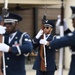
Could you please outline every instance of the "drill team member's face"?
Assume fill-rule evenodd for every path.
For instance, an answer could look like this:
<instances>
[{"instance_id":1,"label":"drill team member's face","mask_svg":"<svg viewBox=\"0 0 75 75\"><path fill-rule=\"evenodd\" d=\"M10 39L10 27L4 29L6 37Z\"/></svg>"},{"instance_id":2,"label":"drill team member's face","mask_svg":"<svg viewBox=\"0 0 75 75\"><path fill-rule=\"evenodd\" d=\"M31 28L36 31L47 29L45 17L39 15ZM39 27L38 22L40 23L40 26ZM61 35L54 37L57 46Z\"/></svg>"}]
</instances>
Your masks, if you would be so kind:
<instances>
[{"instance_id":1,"label":"drill team member's face","mask_svg":"<svg viewBox=\"0 0 75 75\"><path fill-rule=\"evenodd\" d=\"M52 32L53 28L49 27L44 27L44 33L46 34L50 34Z\"/></svg>"},{"instance_id":2,"label":"drill team member's face","mask_svg":"<svg viewBox=\"0 0 75 75\"><path fill-rule=\"evenodd\" d=\"M16 31L17 29L17 23L15 22L13 23L4 23L4 24L6 27L6 32L10 34Z\"/></svg>"}]
</instances>

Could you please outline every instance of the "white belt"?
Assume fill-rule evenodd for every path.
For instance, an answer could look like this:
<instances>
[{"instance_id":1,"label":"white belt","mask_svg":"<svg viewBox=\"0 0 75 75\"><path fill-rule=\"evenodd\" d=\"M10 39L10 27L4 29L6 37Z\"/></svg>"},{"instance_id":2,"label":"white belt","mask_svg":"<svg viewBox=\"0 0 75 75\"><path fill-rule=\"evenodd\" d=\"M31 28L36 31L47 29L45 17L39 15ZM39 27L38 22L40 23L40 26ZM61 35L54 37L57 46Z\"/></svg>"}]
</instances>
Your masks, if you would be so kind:
<instances>
[{"instance_id":1,"label":"white belt","mask_svg":"<svg viewBox=\"0 0 75 75\"><path fill-rule=\"evenodd\" d=\"M71 52L71 54L75 54L75 52Z\"/></svg>"}]
</instances>

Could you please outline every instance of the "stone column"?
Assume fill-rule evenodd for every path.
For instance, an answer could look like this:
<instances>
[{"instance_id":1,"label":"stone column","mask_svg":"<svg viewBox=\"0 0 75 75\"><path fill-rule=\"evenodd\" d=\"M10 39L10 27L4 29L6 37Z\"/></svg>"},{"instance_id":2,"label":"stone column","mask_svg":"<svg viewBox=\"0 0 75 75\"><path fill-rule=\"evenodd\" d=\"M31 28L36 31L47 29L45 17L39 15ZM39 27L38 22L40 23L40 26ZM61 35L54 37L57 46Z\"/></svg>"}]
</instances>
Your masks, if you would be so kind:
<instances>
[{"instance_id":1,"label":"stone column","mask_svg":"<svg viewBox=\"0 0 75 75\"><path fill-rule=\"evenodd\" d=\"M73 31L72 23L72 19L71 21L70 17L72 13L70 6L75 6L75 0L65 0L65 7L64 5L65 9L65 18L69 28ZM68 47L66 48L65 49L65 68L68 69L70 68L71 55L70 48Z\"/></svg>"}]
</instances>

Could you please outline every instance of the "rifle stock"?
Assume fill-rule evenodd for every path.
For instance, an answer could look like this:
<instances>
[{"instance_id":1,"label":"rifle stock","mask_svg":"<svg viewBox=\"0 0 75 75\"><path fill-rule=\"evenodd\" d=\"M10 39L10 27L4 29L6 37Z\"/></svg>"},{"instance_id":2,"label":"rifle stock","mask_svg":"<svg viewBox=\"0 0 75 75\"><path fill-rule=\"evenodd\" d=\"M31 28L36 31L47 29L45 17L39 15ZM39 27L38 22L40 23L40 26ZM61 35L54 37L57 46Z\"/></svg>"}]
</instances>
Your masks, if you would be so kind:
<instances>
[{"instance_id":1,"label":"rifle stock","mask_svg":"<svg viewBox=\"0 0 75 75\"><path fill-rule=\"evenodd\" d=\"M47 71L45 64L46 59L45 61L44 56L44 46L43 45L44 44L40 45L40 51L41 63L40 70L43 71ZM42 24L42 29L44 29L44 25L43 24L44 24L44 20L46 20L46 15L43 16ZM44 33L41 38L42 40L44 37Z\"/></svg>"},{"instance_id":2,"label":"rifle stock","mask_svg":"<svg viewBox=\"0 0 75 75\"><path fill-rule=\"evenodd\" d=\"M40 70L42 71L46 71L45 63L44 56L44 49L42 44L40 47L40 52L41 62L41 66Z\"/></svg>"}]
</instances>

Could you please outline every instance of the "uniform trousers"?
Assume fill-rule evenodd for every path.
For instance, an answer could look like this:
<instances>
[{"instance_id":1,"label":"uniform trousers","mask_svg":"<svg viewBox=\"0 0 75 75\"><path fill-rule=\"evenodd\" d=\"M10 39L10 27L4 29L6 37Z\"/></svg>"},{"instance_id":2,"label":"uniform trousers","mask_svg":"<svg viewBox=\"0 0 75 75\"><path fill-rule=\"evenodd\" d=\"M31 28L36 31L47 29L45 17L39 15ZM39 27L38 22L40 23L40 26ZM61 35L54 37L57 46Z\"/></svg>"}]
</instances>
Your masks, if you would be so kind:
<instances>
[{"instance_id":1,"label":"uniform trousers","mask_svg":"<svg viewBox=\"0 0 75 75\"><path fill-rule=\"evenodd\" d=\"M56 71L36 71L36 75L54 75L54 72Z\"/></svg>"}]
</instances>

